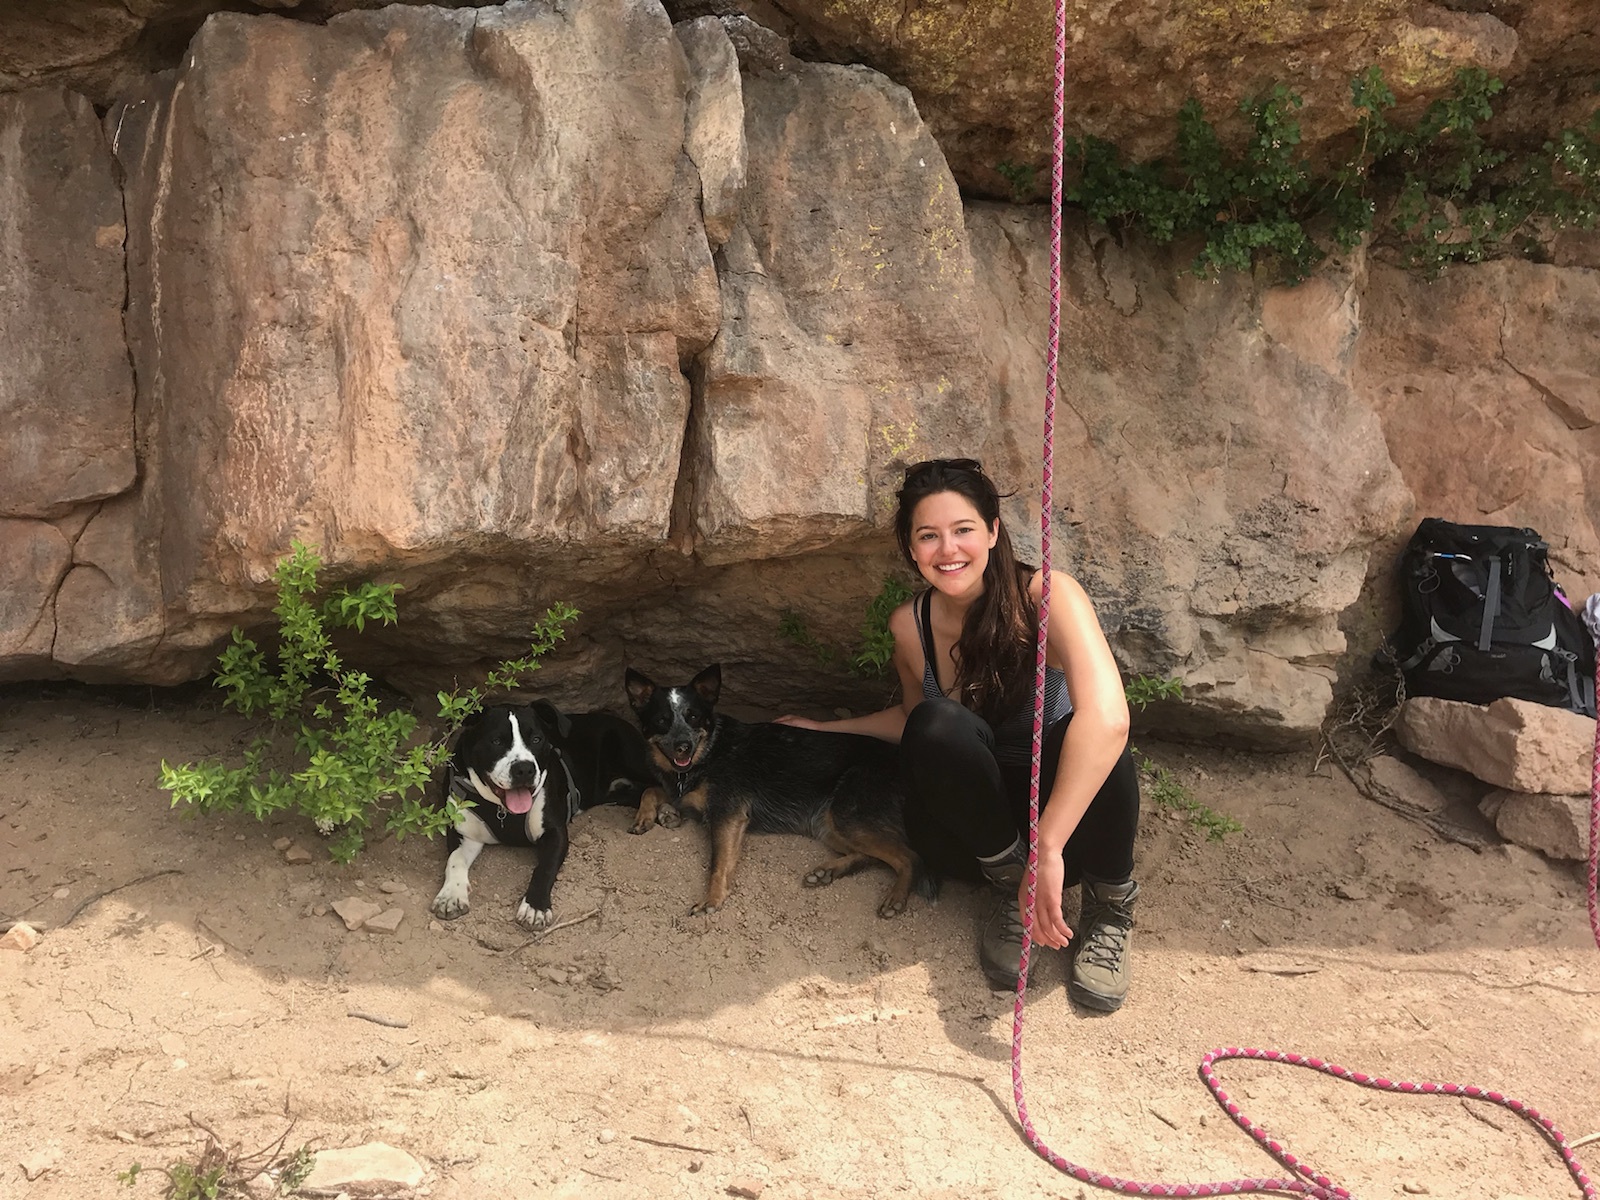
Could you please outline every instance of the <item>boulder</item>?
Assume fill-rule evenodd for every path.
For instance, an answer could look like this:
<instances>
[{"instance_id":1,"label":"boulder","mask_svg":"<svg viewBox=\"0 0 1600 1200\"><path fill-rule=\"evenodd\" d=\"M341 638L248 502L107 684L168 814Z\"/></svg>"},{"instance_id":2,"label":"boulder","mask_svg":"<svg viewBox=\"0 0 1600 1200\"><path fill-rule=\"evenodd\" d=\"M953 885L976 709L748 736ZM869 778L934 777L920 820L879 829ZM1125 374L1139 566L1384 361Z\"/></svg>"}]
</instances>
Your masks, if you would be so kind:
<instances>
[{"instance_id":1,"label":"boulder","mask_svg":"<svg viewBox=\"0 0 1600 1200\"><path fill-rule=\"evenodd\" d=\"M50 88L0 96L0 249L0 465L0 517L63 517L76 507L123 492L134 483L133 378L123 334L122 311L126 295L123 210L112 158L93 108L85 98Z\"/></svg>"},{"instance_id":2,"label":"boulder","mask_svg":"<svg viewBox=\"0 0 1600 1200\"><path fill-rule=\"evenodd\" d=\"M740 196L745 183L747 157L741 75L736 51L721 22L711 16L675 25L675 31L689 61L691 80L688 96L687 128L684 149L696 168L700 183L701 210L707 239L714 250L726 241L738 213Z\"/></svg>"},{"instance_id":3,"label":"boulder","mask_svg":"<svg viewBox=\"0 0 1600 1200\"><path fill-rule=\"evenodd\" d=\"M1356 276L1331 276L1294 289L1262 288L1243 278L1203 281L1186 273L1184 256L1120 242L1071 218L1064 232L1063 352L1054 445L1056 563L1086 584L1122 663L1134 671L1182 678L1186 704L1160 712L1164 730L1192 736L1227 735L1262 746L1289 746L1315 736L1331 701L1335 664L1346 646L1339 619L1359 594L1369 554L1407 511L1409 496L1388 455L1379 424L1354 391L1350 376L1357 331ZM1030 490L1038 468L1048 264L1048 225L1035 210L975 204L967 216L983 311L991 315L982 341L1000 419L989 453L1005 465L1004 483ZM1036 524L1036 515L1013 510L1013 528Z\"/></svg>"},{"instance_id":4,"label":"boulder","mask_svg":"<svg viewBox=\"0 0 1600 1200\"><path fill-rule=\"evenodd\" d=\"M51 652L56 633L55 592L71 566L72 544L54 525L43 521L0 519L0 680L48 677L55 673Z\"/></svg>"},{"instance_id":5,"label":"boulder","mask_svg":"<svg viewBox=\"0 0 1600 1200\"><path fill-rule=\"evenodd\" d=\"M1450 804L1450 795L1410 765L1390 755L1376 755L1366 763L1371 783L1383 789L1392 796L1408 803L1419 810L1435 813L1443 812Z\"/></svg>"},{"instance_id":6,"label":"boulder","mask_svg":"<svg viewBox=\"0 0 1600 1200\"><path fill-rule=\"evenodd\" d=\"M1589 856L1590 796L1500 791L1491 794L1483 803L1493 811L1492 819L1499 833L1509 841L1559 860L1585 860Z\"/></svg>"},{"instance_id":7,"label":"boulder","mask_svg":"<svg viewBox=\"0 0 1600 1200\"><path fill-rule=\"evenodd\" d=\"M1571 712L1523 700L1500 698L1487 707L1429 697L1414 697L1405 702L1395 728L1403 747L1431 761L1465 770L1496 787L1523 793L1586 794L1589 788L1595 741L1595 720Z\"/></svg>"}]
</instances>

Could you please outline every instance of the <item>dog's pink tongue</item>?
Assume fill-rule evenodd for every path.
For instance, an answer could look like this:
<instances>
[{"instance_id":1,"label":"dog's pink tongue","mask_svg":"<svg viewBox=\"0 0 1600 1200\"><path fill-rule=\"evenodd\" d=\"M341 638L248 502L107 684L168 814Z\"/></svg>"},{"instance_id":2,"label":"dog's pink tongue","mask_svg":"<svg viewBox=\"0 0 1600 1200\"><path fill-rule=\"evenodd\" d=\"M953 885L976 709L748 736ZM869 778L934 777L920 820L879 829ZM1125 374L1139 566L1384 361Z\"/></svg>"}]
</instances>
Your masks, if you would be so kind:
<instances>
[{"instance_id":1,"label":"dog's pink tongue","mask_svg":"<svg viewBox=\"0 0 1600 1200\"><path fill-rule=\"evenodd\" d=\"M532 793L530 789L508 789L505 793L505 806L512 814L525 814L530 810L532 803Z\"/></svg>"}]
</instances>

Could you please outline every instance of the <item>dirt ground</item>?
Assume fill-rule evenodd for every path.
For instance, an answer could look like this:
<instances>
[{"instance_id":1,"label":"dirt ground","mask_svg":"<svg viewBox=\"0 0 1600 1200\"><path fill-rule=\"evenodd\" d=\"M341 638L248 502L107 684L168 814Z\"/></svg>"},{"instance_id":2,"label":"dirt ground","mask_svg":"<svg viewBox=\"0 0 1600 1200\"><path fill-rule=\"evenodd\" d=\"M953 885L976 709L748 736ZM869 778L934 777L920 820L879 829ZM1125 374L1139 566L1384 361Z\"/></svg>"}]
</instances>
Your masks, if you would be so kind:
<instances>
[{"instance_id":1,"label":"dirt ground","mask_svg":"<svg viewBox=\"0 0 1600 1200\"><path fill-rule=\"evenodd\" d=\"M736 1180L764 1184L763 1198L1098 1196L1052 1169L1022 1143L1010 1102L1011 997L989 992L975 966L974 933L984 899L963 884L887 923L873 913L888 876L876 870L812 891L799 878L823 853L800 838L753 839L728 906L712 917L688 917L709 859L697 825L630 837L621 808L583 814L556 895L557 919L600 913L534 942L510 920L530 865L519 851L490 848L473 868L473 911L455 924L431 923L426 909L442 878L442 843L383 841L346 868L327 860L315 832L297 820L179 819L155 784L158 763L233 753L244 724L203 697L36 688L0 692L0 912L41 922L45 938L31 953L0 953L0 1197L157 1197L163 1166L200 1148L190 1116L250 1150L280 1136L326 1148L383 1140L417 1157L431 1197L721 1197ZM1224 1115L1195 1077L1201 1055L1223 1044L1292 1049L1391 1077L1477 1083L1528 1101L1575 1139L1600 1128L1600 959L1588 932L1580 871L1511 847L1474 852L1398 818L1304 755L1268 758L1147 743L1199 800L1245 826L1222 842L1148 807L1140 834L1134 992L1118 1014L1088 1015L1066 1002L1061 958L1046 951L1029 998L1024 1061L1030 1113L1044 1138L1067 1159L1135 1178L1184 1181L1282 1174ZM1359 1196L1569 1197L1581 1194L1546 1143L1511 1113L1462 1100L1380 1095L1290 1067L1227 1063L1224 1083L1252 1116ZM387 895L406 913L395 934L349 933L325 906L348 895ZM287 835L317 856L292 866L273 843ZM114 1178L136 1161L146 1169L129 1189ZM20 1164L55 1163L30 1183ZM96 894L171 869L88 904Z\"/></svg>"}]
</instances>

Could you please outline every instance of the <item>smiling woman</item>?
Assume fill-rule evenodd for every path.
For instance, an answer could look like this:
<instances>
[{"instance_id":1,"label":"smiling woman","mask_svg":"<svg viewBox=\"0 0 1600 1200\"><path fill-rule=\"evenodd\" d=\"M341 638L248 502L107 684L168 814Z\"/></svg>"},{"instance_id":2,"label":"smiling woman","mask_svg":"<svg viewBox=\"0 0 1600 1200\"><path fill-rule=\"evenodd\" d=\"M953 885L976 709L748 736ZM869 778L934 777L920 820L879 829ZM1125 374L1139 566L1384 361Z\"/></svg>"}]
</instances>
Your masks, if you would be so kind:
<instances>
[{"instance_id":1,"label":"smiling woman","mask_svg":"<svg viewBox=\"0 0 1600 1200\"><path fill-rule=\"evenodd\" d=\"M1017 561L999 512L1000 493L975 459L939 459L910 466L899 495L894 527L901 550L929 587L890 615L902 704L862 717L822 724L786 716L784 722L813 728L866 733L900 744L909 839L934 872L988 881L1001 895L980 939L980 964L996 987L1016 987L1021 944L1025 837L1030 784L1032 651L1038 619L1041 571ZM1047 645L1038 876L1033 937L1044 945L1064 949L1075 937L1062 916L1062 889L1081 880L1083 901L1069 986L1074 1001L1108 1012L1120 1006L1128 989L1128 951L1138 887L1131 877L1139 803L1137 774L1127 748L1128 712L1119 672L1089 600L1074 579L1056 571Z\"/></svg>"}]
</instances>

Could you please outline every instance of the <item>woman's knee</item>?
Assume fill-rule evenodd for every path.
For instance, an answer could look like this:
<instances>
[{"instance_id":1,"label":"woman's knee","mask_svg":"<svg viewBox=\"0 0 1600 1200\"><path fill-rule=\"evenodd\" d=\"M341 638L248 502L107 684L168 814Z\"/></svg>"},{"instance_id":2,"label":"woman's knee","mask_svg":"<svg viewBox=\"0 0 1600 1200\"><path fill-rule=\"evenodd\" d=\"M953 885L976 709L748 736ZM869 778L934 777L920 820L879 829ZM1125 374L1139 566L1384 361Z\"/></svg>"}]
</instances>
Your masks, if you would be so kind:
<instances>
[{"instance_id":1,"label":"woman's knee","mask_svg":"<svg viewBox=\"0 0 1600 1200\"><path fill-rule=\"evenodd\" d=\"M993 733L982 719L955 701L943 697L923 700L912 711L908 717L901 741L902 748L917 752L938 751L958 746L973 738L988 746L992 746Z\"/></svg>"}]
</instances>

